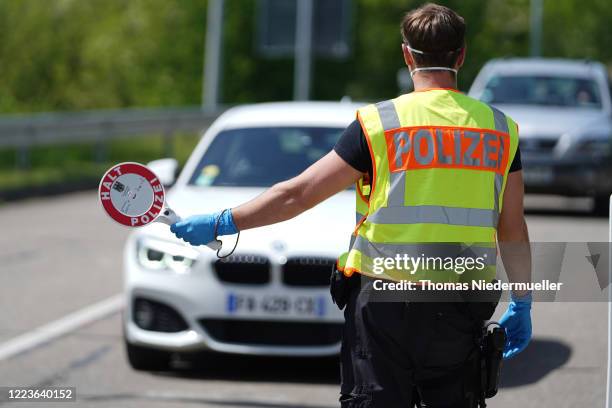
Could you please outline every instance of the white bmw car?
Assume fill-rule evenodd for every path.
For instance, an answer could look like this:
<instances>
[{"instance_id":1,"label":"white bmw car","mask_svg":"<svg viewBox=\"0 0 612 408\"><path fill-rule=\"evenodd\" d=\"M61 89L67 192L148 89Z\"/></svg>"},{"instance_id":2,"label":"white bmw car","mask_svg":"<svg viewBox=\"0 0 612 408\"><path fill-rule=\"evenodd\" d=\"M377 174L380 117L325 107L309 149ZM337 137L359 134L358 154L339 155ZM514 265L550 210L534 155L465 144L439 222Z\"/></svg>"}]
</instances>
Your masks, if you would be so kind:
<instances>
[{"instance_id":1,"label":"white bmw car","mask_svg":"<svg viewBox=\"0 0 612 408\"><path fill-rule=\"evenodd\" d=\"M346 250L355 224L354 191L342 192L292 220L271 226L242 232L235 254L225 259L217 259L215 252L204 246L192 247L175 238L166 225L155 223L138 230L129 237L125 249L124 262L127 303L124 318L124 333L128 357L133 368L144 370L168 369L172 354L202 351L258 355L297 356L324 356L339 353L343 315L332 302L329 293L329 277L337 256ZM342 131L355 117L357 105L349 103L308 102L304 103L269 103L233 108L219 117L203 136L167 196L168 204L181 216L212 212L238 205L256 196L274 184L298 174L332 149ZM170 158L150 164L163 182L171 182L175 168ZM223 237L224 252L233 246L235 237Z\"/></svg>"}]
</instances>

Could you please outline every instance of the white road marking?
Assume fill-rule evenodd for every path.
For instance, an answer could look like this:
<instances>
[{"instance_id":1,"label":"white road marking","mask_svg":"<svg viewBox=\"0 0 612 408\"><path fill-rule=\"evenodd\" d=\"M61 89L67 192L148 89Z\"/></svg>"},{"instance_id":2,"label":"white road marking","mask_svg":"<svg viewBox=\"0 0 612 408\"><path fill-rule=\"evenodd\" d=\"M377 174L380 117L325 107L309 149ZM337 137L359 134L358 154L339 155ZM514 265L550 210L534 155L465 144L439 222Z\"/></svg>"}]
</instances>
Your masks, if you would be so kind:
<instances>
[{"instance_id":1,"label":"white road marking","mask_svg":"<svg viewBox=\"0 0 612 408\"><path fill-rule=\"evenodd\" d=\"M67 315L59 319L39 327L0 344L0 361L7 359L76 330L81 327L94 322L119 311L124 307L124 294L118 294L111 297Z\"/></svg>"}]
</instances>

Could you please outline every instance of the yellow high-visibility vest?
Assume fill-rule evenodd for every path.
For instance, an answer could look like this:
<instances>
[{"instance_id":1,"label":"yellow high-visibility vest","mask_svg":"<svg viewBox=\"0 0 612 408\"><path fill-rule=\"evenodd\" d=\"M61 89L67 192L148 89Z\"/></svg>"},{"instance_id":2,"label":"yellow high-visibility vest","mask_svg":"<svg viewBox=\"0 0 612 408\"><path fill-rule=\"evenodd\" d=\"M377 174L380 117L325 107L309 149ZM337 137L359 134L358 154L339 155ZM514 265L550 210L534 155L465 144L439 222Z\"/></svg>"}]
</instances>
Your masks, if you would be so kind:
<instances>
[{"instance_id":1,"label":"yellow high-visibility vest","mask_svg":"<svg viewBox=\"0 0 612 408\"><path fill-rule=\"evenodd\" d=\"M373 169L371 184L360 180L356 188L356 208L359 221L351 239L350 251L339 258L338 267L348 276L355 272L370 276L393 280L427 280L439 282L458 282L483 279L489 281L496 276L496 231L509 169L518 148L518 129L515 122L497 109L454 90L446 89L430 89L415 92L359 109L357 114L369 146Z\"/></svg>"}]
</instances>

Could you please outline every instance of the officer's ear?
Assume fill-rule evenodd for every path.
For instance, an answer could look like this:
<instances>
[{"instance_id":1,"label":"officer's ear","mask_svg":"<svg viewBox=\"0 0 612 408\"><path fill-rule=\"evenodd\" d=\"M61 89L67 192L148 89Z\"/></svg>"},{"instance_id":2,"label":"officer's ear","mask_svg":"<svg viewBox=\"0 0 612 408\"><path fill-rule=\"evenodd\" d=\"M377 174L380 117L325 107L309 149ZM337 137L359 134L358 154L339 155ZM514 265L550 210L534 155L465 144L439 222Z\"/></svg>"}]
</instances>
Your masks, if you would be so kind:
<instances>
[{"instance_id":1,"label":"officer's ear","mask_svg":"<svg viewBox=\"0 0 612 408\"><path fill-rule=\"evenodd\" d=\"M405 63L408 67L412 71L412 67L416 65L413 58L411 53L406 44L402 43L402 50L404 58Z\"/></svg>"},{"instance_id":2,"label":"officer's ear","mask_svg":"<svg viewBox=\"0 0 612 408\"><path fill-rule=\"evenodd\" d=\"M457 61L455 65L455 68L458 69L462 67L465 61L466 51L467 46L464 45L464 46L461 50L457 59Z\"/></svg>"}]
</instances>

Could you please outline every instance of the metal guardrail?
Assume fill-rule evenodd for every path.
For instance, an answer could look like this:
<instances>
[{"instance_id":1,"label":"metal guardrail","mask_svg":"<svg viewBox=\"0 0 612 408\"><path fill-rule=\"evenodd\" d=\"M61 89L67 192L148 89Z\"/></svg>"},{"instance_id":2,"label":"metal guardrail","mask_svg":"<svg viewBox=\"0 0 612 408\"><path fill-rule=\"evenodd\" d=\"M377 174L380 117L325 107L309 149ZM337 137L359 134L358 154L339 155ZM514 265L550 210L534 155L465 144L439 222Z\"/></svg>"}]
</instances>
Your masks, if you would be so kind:
<instances>
[{"instance_id":1,"label":"metal guardrail","mask_svg":"<svg viewBox=\"0 0 612 408\"><path fill-rule=\"evenodd\" d=\"M18 166L23 167L28 165L29 150L32 146L49 145L68 142L96 142L103 144L110 139L130 137L149 134L164 134L170 139L175 132L199 132L206 128L222 113L223 109L214 112L204 110L200 107L180 107L176 108L131 109L90 111L75 113L47 113L27 115L10 115L0 116L0 147L18 148Z\"/></svg>"}]
</instances>

